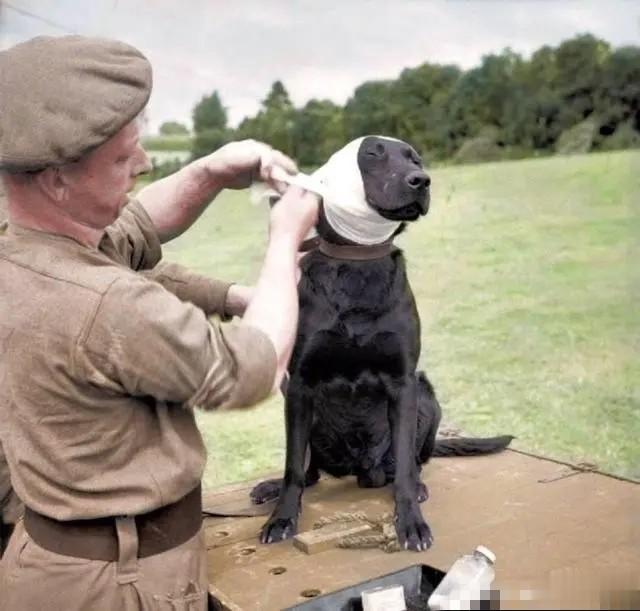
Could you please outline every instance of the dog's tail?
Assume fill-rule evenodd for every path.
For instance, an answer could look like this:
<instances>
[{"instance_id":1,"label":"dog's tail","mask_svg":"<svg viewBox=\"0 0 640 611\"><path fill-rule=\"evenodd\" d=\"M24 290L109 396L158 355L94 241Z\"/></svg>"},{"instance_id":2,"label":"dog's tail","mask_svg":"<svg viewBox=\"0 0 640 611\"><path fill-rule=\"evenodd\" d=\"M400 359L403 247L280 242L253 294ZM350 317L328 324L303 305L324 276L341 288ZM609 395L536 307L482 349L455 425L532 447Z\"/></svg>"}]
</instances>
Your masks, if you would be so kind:
<instances>
[{"instance_id":1,"label":"dog's tail","mask_svg":"<svg viewBox=\"0 0 640 611\"><path fill-rule=\"evenodd\" d=\"M489 454L501 451L507 447L514 438L513 436L506 435L487 438L445 438L436 440L436 443L432 455L434 457L472 456Z\"/></svg>"}]
</instances>

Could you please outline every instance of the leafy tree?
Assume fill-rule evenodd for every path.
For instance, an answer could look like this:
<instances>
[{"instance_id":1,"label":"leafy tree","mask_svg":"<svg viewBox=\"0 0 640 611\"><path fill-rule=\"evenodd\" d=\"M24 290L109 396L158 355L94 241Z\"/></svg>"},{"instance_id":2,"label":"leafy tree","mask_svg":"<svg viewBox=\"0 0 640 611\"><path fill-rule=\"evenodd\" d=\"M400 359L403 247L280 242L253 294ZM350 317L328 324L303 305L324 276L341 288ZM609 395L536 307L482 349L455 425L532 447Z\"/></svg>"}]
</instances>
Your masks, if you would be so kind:
<instances>
[{"instance_id":1,"label":"leafy tree","mask_svg":"<svg viewBox=\"0 0 640 611\"><path fill-rule=\"evenodd\" d=\"M281 81L278 80L273 83L270 91L266 97L262 102L262 106L265 112L290 112L293 108L289 95L285 87Z\"/></svg>"},{"instance_id":2,"label":"leafy tree","mask_svg":"<svg viewBox=\"0 0 640 611\"><path fill-rule=\"evenodd\" d=\"M296 113L293 128L293 140L298 162L304 167L318 166L324 163L331 154L343 146L347 141L344 131L344 125L342 108L328 100L317 100L313 99Z\"/></svg>"},{"instance_id":3,"label":"leafy tree","mask_svg":"<svg viewBox=\"0 0 640 611\"><path fill-rule=\"evenodd\" d=\"M227 127L227 112L221 101L218 91L214 91L211 95L203 97L193 110L193 126L196 133L206 130L213 129L225 130Z\"/></svg>"},{"instance_id":4,"label":"leafy tree","mask_svg":"<svg viewBox=\"0 0 640 611\"><path fill-rule=\"evenodd\" d=\"M236 131L236 136L240 138L254 138L265 142L287 154L295 157L293 134L295 116L296 112L286 89L281 81L275 81L266 97L261 104L261 109L255 117L243 120Z\"/></svg>"},{"instance_id":5,"label":"leafy tree","mask_svg":"<svg viewBox=\"0 0 640 611\"><path fill-rule=\"evenodd\" d=\"M627 46L614 50L607 59L603 69L603 73L598 99L596 103L601 117L600 135L605 136L610 136L616 131L619 125L626 123L630 128L640 131L640 47Z\"/></svg>"},{"instance_id":6,"label":"leafy tree","mask_svg":"<svg viewBox=\"0 0 640 611\"><path fill-rule=\"evenodd\" d=\"M218 92L214 91L211 95L203 97L193 110L193 123L195 135L192 148L192 157L197 158L205 155L215 150L226 143L231 139L231 134L227 126L227 113L222 103Z\"/></svg>"},{"instance_id":7,"label":"leafy tree","mask_svg":"<svg viewBox=\"0 0 640 611\"><path fill-rule=\"evenodd\" d=\"M397 137L401 111L397 97L393 95L393 81L369 81L356 88L353 96L348 101L344 109L345 129L348 140L362 136L376 134Z\"/></svg>"},{"instance_id":8,"label":"leafy tree","mask_svg":"<svg viewBox=\"0 0 640 611\"><path fill-rule=\"evenodd\" d=\"M418 67L404 70L394 85L392 94L397 101L398 107L398 115L397 136L413 145L425 159L436 159L450 156L453 151L449 143L450 123L448 113L448 102L452 92L461 76L461 72L456 66L441 66L426 63Z\"/></svg>"},{"instance_id":9,"label":"leafy tree","mask_svg":"<svg viewBox=\"0 0 640 611\"><path fill-rule=\"evenodd\" d=\"M469 70L459 79L449 101L451 117L451 135L454 145L460 144L467 139L477 135L485 127L496 127L499 131L499 141L510 133L506 130L508 121L514 110L519 91L516 76L522 65L522 57L506 48L500 55L491 54L483 57L480 67Z\"/></svg>"},{"instance_id":10,"label":"leafy tree","mask_svg":"<svg viewBox=\"0 0 640 611\"><path fill-rule=\"evenodd\" d=\"M558 120L563 100L554 87L557 77L555 50L547 45L534 52L529 62L522 62L514 73L514 89L505 110L504 129L505 140L512 145L517 145L526 149L551 149L563 129Z\"/></svg>"},{"instance_id":11,"label":"leafy tree","mask_svg":"<svg viewBox=\"0 0 640 611\"><path fill-rule=\"evenodd\" d=\"M589 116L596 110L596 102L598 98L598 92L604 73L604 68L610 53L610 46L604 41L596 38L588 33L566 41L560 44L556 51L556 74L552 84L562 100L559 121L563 129L576 125Z\"/></svg>"},{"instance_id":12,"label":"leafy tree","mask_svg":"<svg viewBox=\"0 0 640 611\"><path fill-rule=\"evenodd\" d=\"M366 81L356 88L343 108L328 100L311 100L299 109L295 108L282 81L274 81L255 116L245 118L233 135L234 139L250 137L265 141L294 157L304 166L318 166L350 139L369 134L380 134L403 139L411 143L427 160L450 159L461 161L518 157L535 152L573 151L637 146L640 138L640 47L630 46L612 49L608 43L590 34L582 34L555 46L542 46L528 60L509 49L485 56L477 67L464 71L455 66L425 64L403 70L397 79ZM226 110L215 92L202 100L194 110L195 150L207 152L227 141L233 133L227 127Z\"/></svg>"}]
</instances>

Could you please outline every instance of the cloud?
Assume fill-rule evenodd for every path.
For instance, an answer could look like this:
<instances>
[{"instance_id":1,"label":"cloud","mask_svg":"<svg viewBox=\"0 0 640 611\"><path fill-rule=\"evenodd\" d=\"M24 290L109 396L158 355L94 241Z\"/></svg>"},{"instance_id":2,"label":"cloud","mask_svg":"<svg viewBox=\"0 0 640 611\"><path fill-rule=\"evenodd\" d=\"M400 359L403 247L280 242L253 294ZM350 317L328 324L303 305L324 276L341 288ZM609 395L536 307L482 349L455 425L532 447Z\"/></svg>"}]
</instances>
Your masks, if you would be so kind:
<instances>
[{"instance_id":1,"label":"cloud","mask_svg":"<svg viewBox=\"0 0 640 611\"><path fill-rule=\"evenodd\" d=\"M275 79L283 80L297 106L314 97L328 98L342 104L364 80L394 78L405 68L426 62L455 63L465 68L478 64L482 56L509 47L525 56L545 44L554 45L577 34L589 31L617 46L637 41L640 6L631 0L510 0L402 0L394 3L386 0L269 0L224 1L220 0L95 0L89 3L78 0L9 0L0 12L0 49L38 34L61 34L61 29L7 7L12 5L77 33L116 37L135 45L148 55L154 66L154 89L149 109L150 125L155 129L164 120L175 119L189 123L193 105L203 96L217 89L229 111L231 122L236 125L244 116L254 114Z\"/></svg>"}]
</instances>

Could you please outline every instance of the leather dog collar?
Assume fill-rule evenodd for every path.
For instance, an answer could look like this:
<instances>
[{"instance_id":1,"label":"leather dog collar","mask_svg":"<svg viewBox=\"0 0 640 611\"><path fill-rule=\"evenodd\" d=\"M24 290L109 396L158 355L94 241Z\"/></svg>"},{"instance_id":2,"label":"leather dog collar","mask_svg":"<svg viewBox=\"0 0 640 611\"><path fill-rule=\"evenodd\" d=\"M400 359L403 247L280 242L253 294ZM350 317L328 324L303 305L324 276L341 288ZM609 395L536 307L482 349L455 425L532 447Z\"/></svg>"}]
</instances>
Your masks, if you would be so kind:
<instances>
[{"instance_id":1,"label":"leather dog collar","mask_svg":"<svg viewBox=\"0 0 640 611\"><path fill-rule=\"evenodd\" d=\"M361 261L372 260L382 258L389 255L393 251L394 247L392 242L385 242L380 244L370 245L340 245L328 242L320 237L317 247L320 252L329 257L339 259Z\"/></svg>"}]
</instances>

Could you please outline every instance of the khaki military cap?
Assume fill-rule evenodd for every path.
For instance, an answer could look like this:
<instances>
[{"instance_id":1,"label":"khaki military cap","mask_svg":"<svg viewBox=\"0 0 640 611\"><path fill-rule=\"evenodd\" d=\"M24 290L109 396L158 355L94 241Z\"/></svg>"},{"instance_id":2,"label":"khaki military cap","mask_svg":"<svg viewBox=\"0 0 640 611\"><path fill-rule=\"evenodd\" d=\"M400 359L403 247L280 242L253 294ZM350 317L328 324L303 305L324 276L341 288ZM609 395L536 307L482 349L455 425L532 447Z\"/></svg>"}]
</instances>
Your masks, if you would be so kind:
<instances>
[{"instance_id":1,"label":"khaki military cap","mask_svg":"<svg viewBox=\"0 0 640 611\"><path fill-rule=\"evenodd\" d=\"M36 37L0 53L0 169L17 172L37 170L74 161L107 140L138 115L148 101L152 83L151 66L143 54L129 45L118 41L73 35L61 37Z\"/></svg>"}]
</instances>

